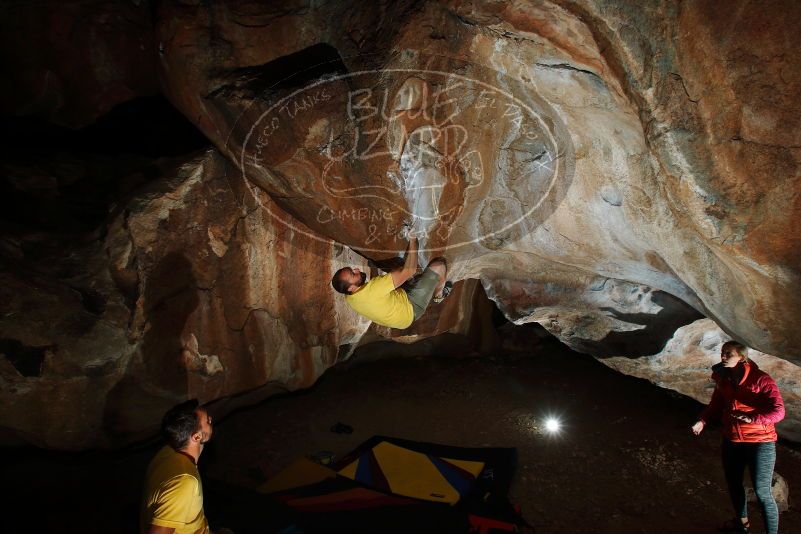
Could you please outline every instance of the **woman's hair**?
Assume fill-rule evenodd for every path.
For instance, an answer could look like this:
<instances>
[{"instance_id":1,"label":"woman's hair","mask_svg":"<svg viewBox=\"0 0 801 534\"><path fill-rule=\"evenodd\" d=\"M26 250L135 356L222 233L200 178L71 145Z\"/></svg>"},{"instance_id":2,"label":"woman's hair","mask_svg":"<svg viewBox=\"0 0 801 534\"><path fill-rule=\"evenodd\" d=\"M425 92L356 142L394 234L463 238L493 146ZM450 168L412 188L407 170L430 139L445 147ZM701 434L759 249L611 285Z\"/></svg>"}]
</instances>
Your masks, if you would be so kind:
<instances>
[{"instance_id":1,"label":"woman's hair","mask_svg":"<svg viewBox=\"0 0 801 534\"><path fill-rule=\"evenodd\" d=\"M721 350L723 350L728 347L736 351L743 359L743 361L748 362L749 360L748 354L749 350L746 346L740 343L732 340L726 342L722 345Z\"/></svg>"}]
</instances>

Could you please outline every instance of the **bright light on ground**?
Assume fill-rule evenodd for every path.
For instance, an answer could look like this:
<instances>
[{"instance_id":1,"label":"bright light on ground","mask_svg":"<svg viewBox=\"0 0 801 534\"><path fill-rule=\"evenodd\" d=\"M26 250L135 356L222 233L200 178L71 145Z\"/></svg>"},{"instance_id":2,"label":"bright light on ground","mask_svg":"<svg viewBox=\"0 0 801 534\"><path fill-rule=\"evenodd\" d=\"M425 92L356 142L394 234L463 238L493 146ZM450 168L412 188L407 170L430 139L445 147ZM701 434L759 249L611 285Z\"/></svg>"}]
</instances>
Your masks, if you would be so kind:
<instances>
[{"instance_id":1,"label":"bright light on ground","mask_svg":"<svg viewBox=\"0 0 801 534\"><path fill-rule=\"evenodd\" d=\"M550 433L557 433L560 429L561 425L559 420L555 418L548 418L545 423L545 429Z\"/></svg>"}]
</instances>

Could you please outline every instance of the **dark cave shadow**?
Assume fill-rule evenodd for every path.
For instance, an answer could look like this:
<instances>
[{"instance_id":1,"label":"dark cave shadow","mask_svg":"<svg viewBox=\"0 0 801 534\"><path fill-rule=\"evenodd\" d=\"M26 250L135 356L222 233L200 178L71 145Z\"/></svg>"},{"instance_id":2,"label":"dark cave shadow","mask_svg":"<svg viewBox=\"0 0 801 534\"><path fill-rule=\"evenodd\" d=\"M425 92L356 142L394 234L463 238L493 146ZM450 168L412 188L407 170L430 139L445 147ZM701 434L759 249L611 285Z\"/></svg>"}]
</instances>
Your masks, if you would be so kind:
<instances>
[{"instance_id":1,"label":"dark cave shadow","mask_svg":"<svg viewBox=\"0 0 801 534\"><path fill-rule=\"evenodd\" d=\"M185 156L210 146L208 139L162 95L137 98L118 104L91 124L76 129L58 125L39 117L0 115L0 135L5 140L0 149L0 220L16 232L20 225L29 229L78 239L83 233L99 231L106 222L111 206L123 204L130 192L161 177L158 159Z\"/></svg>"},{"instance_id":2,"label":"dark cave shadow","mask_svg":"<svg viewBox=\"0 0 801 534\"><path fill-rule=\"evenodd\" d=\"M113 445L118 439L130 442L132 435L142 439L153 435L157 430L162 414L179 400L186 398L188 393L188 378L182 355L183 347L181 337L186 321L199 304L196 282L190 261L181 253L173 252L161 259L148 277L144 296L147 324L141 348L141 370L136 369L137 361L134 355L122 380L109 391L104 410L103 429ZM158 395L142 387L142 383L148 383L171 394L169 398Z\"/></svg>"},{"instance_id":3,"label":"dark cave shadow","mask_svg":"<svg viewBox=\"0 0 801 534\"><path fill-rule=\"evenodd\" d=\"M629 314L620 312L612 308L600 308L604 311L608 312L615 318L633 324L644 325L642 329L625 332L611 332L604 338L596 342L583 340L582 344L591 354L622 356L629 358L634 358L659 353L673 336L677 329L704 317L702 314L681 300L665 292L653 290L651 300L662 308L657 314L637 313Z\"/></svg>"},{"instance_id":4,"label":"dark cave shadow","mask_svg":"<svg viewBox=\"0 0 801 534\"><path fill-rule=\"evenodd\" d=\"M142 346L142 358L148 375L155 383L168 390L179 394L186 393L187 385L186 370L182 362L182 349L181 334L187 319L198 306L197 283L192 270L192 265L182 253L172 252L164 257L153 270L147 280L145 294L145 312L149 328L145 334Z\"/></svg>"}]
</instances>

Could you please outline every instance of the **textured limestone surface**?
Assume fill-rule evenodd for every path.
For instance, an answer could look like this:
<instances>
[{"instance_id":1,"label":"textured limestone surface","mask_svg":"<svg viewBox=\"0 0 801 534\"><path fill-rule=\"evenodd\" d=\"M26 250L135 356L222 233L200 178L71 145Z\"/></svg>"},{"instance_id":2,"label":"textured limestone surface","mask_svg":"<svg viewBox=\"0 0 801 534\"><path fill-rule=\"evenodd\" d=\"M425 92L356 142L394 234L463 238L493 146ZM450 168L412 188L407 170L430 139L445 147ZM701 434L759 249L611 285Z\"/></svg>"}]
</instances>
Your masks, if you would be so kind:
<instances>
[{"instance_id":1,"label":"textured limestone surface","mask_svg":"<svg viewBox=\"0 0 801 534\"><path fill-rule=\"evenodd\" d=\"M158 58L166 94L253 182L275 197L278 204L317 233L335 238L373 259L390 256L399 248L398 229L412 220L426 250L423 255L448 254L455 278L479 278L504 312L520 321L538 321L572 346L587 347L604 337L641 329L645 320L627 322L602 299L587 296L607 278L635 293L664 292L687 304L659 308L676 323L690 323L696 311L715 320L725 331L753 346L796 362L800 361L799 307L800 238L792 216L801 206L799 191L801 65L793 53L799 42L799 13L788 1L764 9L750 2L733 2L722 12L708 3L613 0L598 2L415 2L323 4L289 3L280 9L243 2L161 5L155 30L166 51ZM523 314L517 296L525 293L525 308L547 305L549 310ZM644 303L634 313L656 314Z\"/></svg>"},{"instance_id":2,"label":"textured limestone surface","mask_svg":"<svg viewBox=\"0 0 801 534\"><path fill-rule=\"evenodd\" d=\"M634 359L623 357L610 357L600 359L603 363L623 373L647 379L659 386L677 391L706 404L711 398L715 383L711 379L711 367L720 361L720 351L722 344L730 338L711 320L701 319L676 330L675 334L658 354ZM773 377L780 389L785 404L786 418L776 426L781 436L796 441L801 441L801 368L783 359L751 349L749 357L764 371Z\"/></svg>"}]
</instances>

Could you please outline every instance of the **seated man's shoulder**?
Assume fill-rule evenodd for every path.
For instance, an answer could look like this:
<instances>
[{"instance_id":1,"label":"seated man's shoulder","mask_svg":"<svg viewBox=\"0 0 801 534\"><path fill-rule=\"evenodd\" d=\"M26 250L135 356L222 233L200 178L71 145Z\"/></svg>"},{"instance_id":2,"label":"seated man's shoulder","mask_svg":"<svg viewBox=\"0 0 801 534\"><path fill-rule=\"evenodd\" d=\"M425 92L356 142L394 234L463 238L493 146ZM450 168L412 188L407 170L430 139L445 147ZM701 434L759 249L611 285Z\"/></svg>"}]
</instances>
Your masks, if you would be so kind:
<instances>
[{"instance_id":1,"label":"seated man's shoulder","mask_svg":"<svg viewBox=\"0 0 801 534\"><path fill-rule=\"evenodd\" d=\"M188 473L179 473L163 481L161 485L163 490L170 490L178 492L196 492L199 487L199 479L194 474Z\"/></svg>"}]
</instances>

